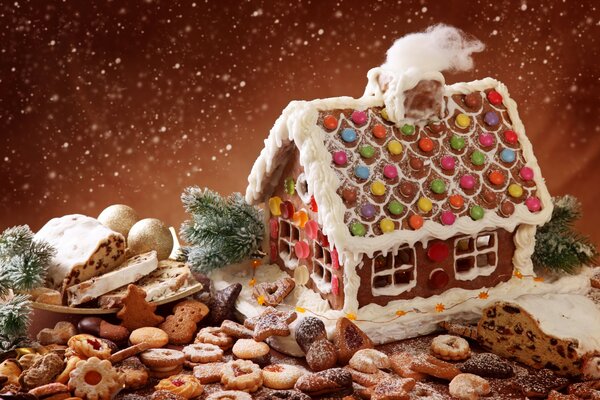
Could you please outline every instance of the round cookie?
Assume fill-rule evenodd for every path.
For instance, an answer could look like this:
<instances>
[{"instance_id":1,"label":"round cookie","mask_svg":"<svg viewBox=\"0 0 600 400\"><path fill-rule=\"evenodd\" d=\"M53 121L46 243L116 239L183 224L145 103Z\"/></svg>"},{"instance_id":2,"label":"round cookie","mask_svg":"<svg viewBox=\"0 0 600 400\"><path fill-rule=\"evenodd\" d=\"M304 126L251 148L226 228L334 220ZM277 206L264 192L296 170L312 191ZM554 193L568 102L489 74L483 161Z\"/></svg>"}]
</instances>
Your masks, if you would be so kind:
<instances>
[{"instance_id":1,"label":"round cookie","mask_svg":"<svg viewBox=\"0 0 600 400\"><path fill-rule=\"evenodd\" d=\"M110 357L111 353L111 349L107 342L88 334L80 334L71 337L68 341L67 345L76 353L86 358L92 357L96 357L100 359L106 359Z\"/></svg>"},{"instance_id":2,"label":"round cookie","mask_svg":"<svg viewBox=\"0 0 600 400\"><path fill-rule=\"evenodd\" d=\"M117 392L121 389L122 383L119 375L108 360L101 360L95 356L78 362L75 369L70 374L70 378L68 383L68 387L76 396L87 399L108 400L112 399Z\"/></svg>"},{"instance_id":3,"label":"round cookie","mask_svg":"<svg viewBox=\"0 0 600 400\"><path fill-rule=\"evenodd\" d=\"M438 358L448 361L459 361L467 359L470 355L470 347L468 342L463 338L452 335L439 335L432 340L431 349L432 354Z\"/></svg>"},{"instance_id":4,"label":"round cookie","mask_svg":"<svg viewBox=\"0 0 600 400\"><path fill-rule=\"evenodd\" d=\"M169 337L166 332L158 328L152 327L143 327L133 330L129 336L129 340L133 346L134 345L144 342L148 343L152 348L159 348L164 346L169 342Z\"/></svg>"},{"instance_id":5,"label":"round cookie","mask_svg":"<svg viewBox=\"0 0 600 400\"><path fill-rule=\"evenodd\" d=\"M139 357L143 364L150 368L151 372L151 376L161 379L181 372L185 358L183 352L170 349L151 349L141 353Z\"/></svg>"},{"instance_id":6,"label":"round cookie","mask_svg":"<svg viewBox=\"0 0 600 400\"><path fill-rule=\"evenodd\" d=\"M234 345L232 349L232 353L237 357L243 359L253 359L265 356L269 353L270 349L269 345L263 342L258 342L253 339L239 339Z\"/></svg>"},{"instance_id":7,"label":"round cookie","mask_svg":"<svg viewBox=\"0 0 600 400\"><path fill-rule=\"evenodd\" d=\"M221 384L227 389L240 390L248 392L255 392L262 386L263 382L262 372L259 366L251 361L238 359L234 361L229 362L223 367L221 379Z\"/></svg>"},{"instance_id":8,"label":"round cookie","mask_svg":"<svg viewBox=\"0 0 600 400\"><path fill-rule=\"evenodd\" d=\"M225 391L219 391L212 394L207 397L207 400L252 400L252 396L244 391L232 390L227 390Z\"/></svg>"},{"instance_id":9,"label":"round cookie","mask_svg":"<svg viewBox=\"0 0 600 400\"><path fill-rule=\"evenodd\" d=\"M263 368L263 385L272 389L289 389L293 388L296 382L305 372L298 367L286 364L272 364Z\"/></svg>"},{"instance_id":10,"label":"round cookie","mask_svg":"<svg viewBox=\"0 0 600 400\"><path fill-rule=\"evenodd\" d=\"M165 390L183 397L187 399L195 398L199 396L203 393L204 387L193 375L181 374L179 375L174 375L160 381L155 387L155 391Z\"/></svg>"},{"instance_id":11,"label":"round cookie","mask_svg":"<svg viewBox=\"0 0 600 400\"><path fill-rule=\"evenodd\" d=\"M182 350L185 356L186 360L190 361L194 363L205 363L216 362L222 360L223 356L223 350L216 345L207 343L195 343L197 344L192 344L185 347Z\"/></svg>"}]
</instances>

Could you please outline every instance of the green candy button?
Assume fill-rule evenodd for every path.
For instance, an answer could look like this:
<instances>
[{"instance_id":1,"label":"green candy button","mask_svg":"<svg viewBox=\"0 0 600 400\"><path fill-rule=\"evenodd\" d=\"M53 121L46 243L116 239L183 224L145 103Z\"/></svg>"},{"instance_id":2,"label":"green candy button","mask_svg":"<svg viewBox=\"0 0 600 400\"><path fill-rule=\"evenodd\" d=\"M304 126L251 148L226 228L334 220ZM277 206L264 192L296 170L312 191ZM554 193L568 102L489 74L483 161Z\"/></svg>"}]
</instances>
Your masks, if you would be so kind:
<instances>
[{"instance_id":1,"label":"green candy button","mask_svg":"<svg viewBox=\"0 0 600 400\"><path fill-rule=\"evenodd\" d=\"M290 195L294 195L295 191L295 183L293 178L292 177L288 177L285 181L285 189L286 193Z\"/></svg>"},{"instance_id":2,"label":"green candy button","mask_svg":"<svg viewBox=\"0 0 600 400\"><path fill-rule=\"evenodd\" d=\"M366 146L362 146L359 150L360 155L365 158L370 158L374 156L375 152L375 150L373 146L369 145L364 145Z\"/></svg>"},{"instance_id":3,"label":"green candy button","mask_svg":"<svg viewBox=\"0 0 600 400\"><path fill-rule=\"evenodd\" d=\"M479 220L483 218L484 216L484 211L482 207L478 206L473 206L470 210L470 215L473 220Z\"/></svg>"},{"instance_id":4,"label":"green candy button","mask_svg":"<svg viewBox=\"0 0 600 400\"><path fill-rule=\"evenodd\" d=\"M439 194L444 193L446 190L446 186L443 180L439 179L433 179L431 183L431 189L434 193Z\"/></svg>"},{"instance_id":5,"label":"green candy button","mask_svg":"<svg viewBox=\"0 0 600 400\"><path fill-rule=\"evenodd\" d=\"M406 124L402 126L401 129L402 134L407 135L413 135L415 131L415 127L414 126L409 124Z\"/></svg>"},{"instance_id":6,"label":"green candy button","mask_svg":"<svg viewBox=\"0 0 600 400\"><path fill-rule=\"evenodd\" d=\"M451 147L455 150L462 150L465 146L465 139L457 135L453 135L450 140Z\"/></svg>"},{"instance_id":7,"label":"green candy button","mask_svg":"<svg viewBox=\"0 0 600 400\"><path fill-rule=\"evenodd\" d=\"M354 222L356 223L352 223L350 229L353 236L357 236L361 237L366 235L366 229L364 225L358 222Z\"/></svg>"},{"instance_id":8,"label":"green candy button","mask_svg":"<svg viewBox=\"0 0 600 400\"><path fill-rule=\"evenodd\" d=\"M404 207L401 203L396 200L392 200L388 205L388 209L391 214L396 215L400 215L404 211Z\"/></svg>"},{"instance_id":9,"label":"green candy button","mask_svg":"<svg viewBox=\"0 0 600 400\"><path fill-rule=\"evenodd\" d=\"M485 161L485 155L481 152L476 150L476 151L473 152L471 156L471 161L474 165L479 166L483 165Z\"/></svg>"}]
</instances>

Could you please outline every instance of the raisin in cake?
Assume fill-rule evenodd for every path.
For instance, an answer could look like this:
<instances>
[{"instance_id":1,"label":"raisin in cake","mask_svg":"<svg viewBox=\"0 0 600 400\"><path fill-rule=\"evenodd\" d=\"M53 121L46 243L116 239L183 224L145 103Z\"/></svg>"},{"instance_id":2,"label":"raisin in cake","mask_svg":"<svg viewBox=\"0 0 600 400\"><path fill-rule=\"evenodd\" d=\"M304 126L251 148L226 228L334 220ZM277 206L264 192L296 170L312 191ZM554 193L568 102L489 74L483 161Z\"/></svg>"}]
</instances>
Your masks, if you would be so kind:
<instances>
[{"instance_id":1,"label":"raisin in cake","mask_svg":"<svg viewBox=\"0 0 600 400\"><path fill-rule=\"evenodd\" d=\"M562 375L580 376L585 365L589 368L587 361L595 358L600 352L600 311L592 301L584 296L572 294L547 294L545 295L523 295L512 301L499 301L484 309L482 318L478 324L478 339L482 344L501 356L517 360L535 368L548 368Z\"/></svg>"},{"instance_id":2,"label":"raisin in cake","mask_svg":"<svg viewBox=\"0 0 600 400\"><path fill-rule=\"evenodd\" d=\"M44 240L51 244L57 251L48 269L48 278L50 286L63 292L69 287L110 271L121 265L125 258L125 238L121 234L111 230L92 217L76 214L53 219L46 223L35 236L35 240Z\"/></svg>"}]
</instances>

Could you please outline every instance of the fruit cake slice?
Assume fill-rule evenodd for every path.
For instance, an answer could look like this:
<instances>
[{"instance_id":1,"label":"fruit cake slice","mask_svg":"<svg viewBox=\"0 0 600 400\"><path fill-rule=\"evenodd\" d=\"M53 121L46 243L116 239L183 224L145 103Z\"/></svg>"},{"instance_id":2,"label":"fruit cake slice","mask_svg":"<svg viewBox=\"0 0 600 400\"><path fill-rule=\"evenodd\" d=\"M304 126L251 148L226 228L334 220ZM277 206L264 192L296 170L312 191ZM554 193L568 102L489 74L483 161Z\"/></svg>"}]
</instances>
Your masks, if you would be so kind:
<instances>
[{"instance_id":1,"label":"fruit cake slice","mask_svg":"<svg viewBox=\"0 0 600 400\"><path fill-rule=\"evenodd\" d=\"M580 376L586 361L600 353L600 311L592 301L584 296L572 294L547 294L545 295L523 295L512 301L499 301L483 310L483 315L478 324L477 331L479 342L497 355L516 360L535 368L548 368L561 375Z\"/></svg>"}]
</instances>

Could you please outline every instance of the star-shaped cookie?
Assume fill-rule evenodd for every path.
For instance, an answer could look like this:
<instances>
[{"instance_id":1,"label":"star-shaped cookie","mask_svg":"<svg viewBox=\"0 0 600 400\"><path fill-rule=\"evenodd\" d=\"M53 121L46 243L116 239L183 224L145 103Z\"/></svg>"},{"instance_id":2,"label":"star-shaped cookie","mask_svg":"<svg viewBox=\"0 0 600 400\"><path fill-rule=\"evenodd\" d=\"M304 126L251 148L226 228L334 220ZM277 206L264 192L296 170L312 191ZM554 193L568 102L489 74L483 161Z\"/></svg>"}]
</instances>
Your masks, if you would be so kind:
<instances>
[{"instance_id":1,"label":"star-shaped cookie","mask_svg":"<svg viewBox=\"0 0 600 400\"><path fill-rule=\"evenodd\" d=\"M269 337L274 336L286 336L290 335L289 324L297 318L296 312L292 311L279 311L272 307L267 307L260 315L246 319L243 326L253 330L253 338L257 341L263 341Z\"/></svg>"}]
</instances>

